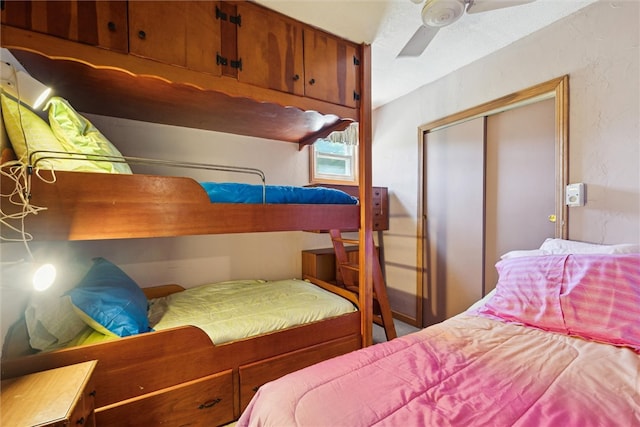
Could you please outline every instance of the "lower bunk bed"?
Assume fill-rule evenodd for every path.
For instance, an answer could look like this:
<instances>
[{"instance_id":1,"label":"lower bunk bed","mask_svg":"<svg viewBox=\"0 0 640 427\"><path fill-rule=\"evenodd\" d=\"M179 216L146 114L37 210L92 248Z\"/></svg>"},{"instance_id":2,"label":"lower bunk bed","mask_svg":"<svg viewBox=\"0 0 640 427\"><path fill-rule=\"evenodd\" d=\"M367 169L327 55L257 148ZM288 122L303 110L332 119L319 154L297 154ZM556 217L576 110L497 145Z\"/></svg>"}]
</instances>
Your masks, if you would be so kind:
<instances>
[{"instance_id":1,"label":"lower bunk bed","mask_svg":"<svg viewBox=\"0 0 640 427\"><path fill-rule=\"evenodd\" d=\"M503 259L498 265L500 276L495 292L461 314L415 333L353 352L295 372L261 387L239 420L236 426L550 426L640 426L640 254L558 254L529 256Z\"/></svg>"},{"instance_id":2,"label":"lower bunk bed","mask_svg":"<svg viewBox=\"0 0 640 427\"><path fill-rule=\"evenodd\" d=\"M260 386L283 375L319 362L361 348L360 316L356 301L350 294L323 282L312 279L316 284L295 279L279 281L238 281L205 285L185 290L176 284L142 289L149 304L147 332L132 334L129 325L109 323L91 310L84 284L79 285L64 296L73 307L89 317L84 326L64 348L15 357L18 348L34 340L33 314L27 309L26 318L14 326L5 343L1 367L3 379L90 360L98 360L94 376L95 392L96 424L102 426L175 425L210 426L227 424L238 418ZM234 324L245 330L241 339L229 331ZM250 314L263 310L256 323L246 321ZM221 303L225 299L238 300L235 308ZM259 329L268 319L272 324L267 331ZM197 310L205 317L198 321L193 313ZM106 336L112 331L118 331L123 337ZM290 301L288 307L277 305L284 299ZM182 313L189 317L181 323L178 318ZM289 320L290 314L297 315L298 320ZM324 314L316 314L315 304ZM103 304L109 304L108 298L102 298ZM250 294L249 300L240 296ZM85 344L77 345L82 339Z\"/></svg>"}]
</instances>

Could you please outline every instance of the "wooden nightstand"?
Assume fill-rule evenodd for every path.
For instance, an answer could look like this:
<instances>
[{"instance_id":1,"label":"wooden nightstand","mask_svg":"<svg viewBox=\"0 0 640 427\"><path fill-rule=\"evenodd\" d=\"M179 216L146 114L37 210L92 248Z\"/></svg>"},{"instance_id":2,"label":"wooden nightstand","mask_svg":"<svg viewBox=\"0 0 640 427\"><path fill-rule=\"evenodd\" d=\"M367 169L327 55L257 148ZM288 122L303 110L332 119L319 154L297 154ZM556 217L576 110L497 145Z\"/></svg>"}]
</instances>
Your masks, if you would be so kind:
<instances>
[{"instance_id":1,"label":"wooden nightstand","mask_svg":"<svg viewBox=\"0 0 640 427\"><path fill-rule=\"evenodd\" d=\"M97 362L90 361L4 380L1 383L1 404L0 425L5 426L19 427L26 426L74 426L91 427L95 426L94 404L94 391L92 379L92 374Z\"/></svg>"},{"instance_id":2,"label":"wooden nightstand","mask_svg":"<svg viewBox=\"0 0 640 427\"><path fill-rule=\"evenodd\" d=\"M323 249L302 250L302 276L307 275L332 283L342 284L342 276L337 266L335 256L335 252L333 248L321 248ZM348 262L358 264L359 246L345 246ZM380 254L378 246L375 250Z\"/></svg>"}]
</instances>

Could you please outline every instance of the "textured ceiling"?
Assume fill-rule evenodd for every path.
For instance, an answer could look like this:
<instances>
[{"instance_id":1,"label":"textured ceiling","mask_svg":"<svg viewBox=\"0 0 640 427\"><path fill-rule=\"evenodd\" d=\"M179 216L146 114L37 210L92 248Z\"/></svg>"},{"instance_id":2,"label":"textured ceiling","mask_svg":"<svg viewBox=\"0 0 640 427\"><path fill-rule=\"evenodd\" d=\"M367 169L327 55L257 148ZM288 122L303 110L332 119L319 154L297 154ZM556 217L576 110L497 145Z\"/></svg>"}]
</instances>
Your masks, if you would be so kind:
<instances>
[{"instance_id":1,"label":"textured ceiling","mask_svg":"<svg viewBox=\"0 0 640 427\"><path fill-rule=\"evenodd\" d=\"M532 3L482 13L466 14L449 26L441 29L422 55L414 58L395 58L421 24L420 14L423 4L416 4L409 0L256 0L257 2L301 21L358 43L368 43L372 45L372 92L374 108L410 92L455 70L514 42L592 3L597 0L538 0Z\"/></svg>"}]
</instances>

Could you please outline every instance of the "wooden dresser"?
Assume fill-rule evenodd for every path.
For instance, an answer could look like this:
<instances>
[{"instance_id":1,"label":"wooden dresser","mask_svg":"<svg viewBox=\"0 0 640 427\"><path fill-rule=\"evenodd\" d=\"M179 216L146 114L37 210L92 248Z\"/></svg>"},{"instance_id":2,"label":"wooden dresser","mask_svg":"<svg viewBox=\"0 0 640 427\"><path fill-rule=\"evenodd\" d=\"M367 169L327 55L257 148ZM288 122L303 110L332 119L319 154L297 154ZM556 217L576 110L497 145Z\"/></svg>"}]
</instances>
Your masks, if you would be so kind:
<instances>
[{"instance_id":1,"label":"wooden dresser","mask_svg":"<svg viewBox=\"0 0 640 427\"><path fill-rule=\"evenodd\" d=\"M372 187L372 199L371 203L373 214L373 231L383 231L389 229L389 208L388 187ZM355 197L359 197L359 187L350 185L322 184L312 184L308 186L317 186L333 188L343 191L348 194Z\"/></svg>"},{"instance_id":2,"label":"wooden dresser","mask_svg":"<svg viewBox=\"0 0 640 427\"><path fill-rule=\"evenodd\" d=\"M54 426L95 426L94 403L95 390L93 386L92 375L97 362L89 361L1 381L1 404L0 425L5 426L17 427L30 426L41 426L45 427Z\"/></svg>"}]
</instances>

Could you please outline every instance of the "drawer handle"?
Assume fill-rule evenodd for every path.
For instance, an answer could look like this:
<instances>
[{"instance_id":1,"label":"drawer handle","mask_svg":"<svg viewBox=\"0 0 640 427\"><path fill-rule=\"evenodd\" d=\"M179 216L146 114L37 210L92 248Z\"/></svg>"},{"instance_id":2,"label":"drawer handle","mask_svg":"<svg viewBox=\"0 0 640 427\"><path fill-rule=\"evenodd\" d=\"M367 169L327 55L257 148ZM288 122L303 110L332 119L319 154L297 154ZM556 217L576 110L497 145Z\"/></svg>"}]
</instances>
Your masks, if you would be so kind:
<instances>
[{"instance_id":1,"label":"drawer handle","mask_svg":"<svg viewBox=\"0 0 640 427\"><path fill-rule=\"evenodd\" d=\"M94 390L90 392L89 395L89 396L94 397L96 396L96 390Z\"/></svg>"},{"instance_id":2,"label":"drawer handle","mask_svg":"<svg viewBox=\"0 0 640 427\"><path fill-rule=\"evenodd\" d=\"M217 399L210 400L202 404L197 408L199 409L205 409L213 407L221 401L221 398L215 398Z\"/></svg>"},{"instance_id":3,"label":"drawer handle","mask_svg":"<svg viewBox=\"0 0 640 427\"><path fill-rule=\"evenodd\" d=\"M259 386L256 386L252 388L252 391L257 392L259 390Z\"/></svg>"},{"instance_id":4,"label":"drawer handle","mask_svg":"<svg viewBox=\"0 0 640 427\"><path fill-rule=\"evenodd\" d=\"M107 25L108 26L108 30L112 32L116 31L116 24L114 22L110 21Z\"/></svg>"},{"instance_id":5,"label":"drawer handle","mask_svg":"<svg viewBox=\"0 0 640 427\"><path fill-rule=\"evenodd\" d=\"M313 78L309 80L309 84L312 85L314 85L316 83L315 78L314 80Z\"/></svg>"},{"instance_id":6,"label":"drawer handle","mask_svg":"<svg viewBox=\"0 0 640 427\"><path fill-rule=\"evenodd\" d=\"M138 37L143 40L146 39L146 32L142 30L141 30L139 31L138 32Z\"/></svg>"},{"instance_id":7,"label":"drawer handle","mask_svg":"<svg viewBox=\"0 0 640 427\"><path fill-rule=\"evenodd\" d=\"M295 74L292 79L294 80L292 81L298 81L300 78L299 74Z\"/></svg>"},{"instance_id":8,"label":"drawer handle","mask_svg":"<svg viewBox=\"0 0 640 427\"><path fill-rule=\"evenodd\" d=\"M79 425L83 425L85 420L85 419L86 418L82 417L76 421L76 424Z\"/></svg>"}]
</instances>

